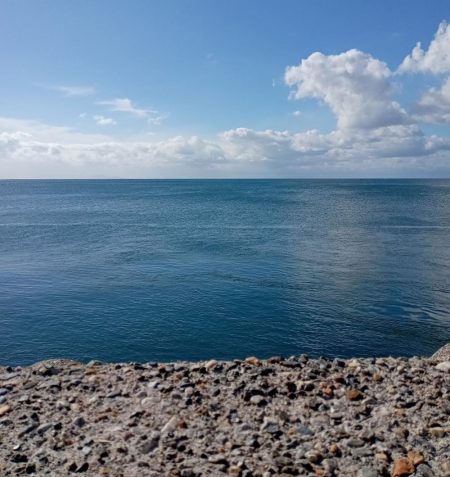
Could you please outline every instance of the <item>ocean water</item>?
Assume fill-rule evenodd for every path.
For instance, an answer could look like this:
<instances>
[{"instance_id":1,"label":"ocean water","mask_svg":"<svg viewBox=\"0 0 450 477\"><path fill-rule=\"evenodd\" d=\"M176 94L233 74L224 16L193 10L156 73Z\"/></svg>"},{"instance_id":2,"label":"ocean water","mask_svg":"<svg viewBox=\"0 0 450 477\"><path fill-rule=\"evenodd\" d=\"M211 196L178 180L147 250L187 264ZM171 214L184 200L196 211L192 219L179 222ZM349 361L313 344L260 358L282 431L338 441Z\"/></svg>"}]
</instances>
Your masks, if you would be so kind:
<instances>
[{"instance_id":1,"label":"ocean water","mask_svg":"<svg viewBox=\"0 0 450 477\"><path fill-rule=\"evenodd\" d=\"M49 358L64 357L83 360L132 361L258 357L307 353L312 356L427 355L450 339L450 180L190 180L182 181L140 180L84 181L0 181L0 364L22 365Z\"/></svg>"}]
</instances>

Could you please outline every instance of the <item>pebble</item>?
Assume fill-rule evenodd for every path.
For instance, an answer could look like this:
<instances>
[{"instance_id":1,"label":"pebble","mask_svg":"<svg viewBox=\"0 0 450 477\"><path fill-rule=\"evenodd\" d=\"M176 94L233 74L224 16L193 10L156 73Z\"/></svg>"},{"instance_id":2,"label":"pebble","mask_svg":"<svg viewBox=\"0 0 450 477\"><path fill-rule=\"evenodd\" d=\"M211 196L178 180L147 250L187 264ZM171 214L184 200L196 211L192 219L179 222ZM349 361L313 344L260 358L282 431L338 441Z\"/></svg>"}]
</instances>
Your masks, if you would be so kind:
<instances>
[{"instance_id":1,"label":"pebble","mask_svg":"<svg viewBox=\"0 0 450 477\"><path fill-rule=\"evenodd\" d=\"M354 401L363 399L364 395L359 390L355 389L350 389L346 391L346 396L350 401Z\"/></svg>"},{"instance_id":2,"label":"pebble","mask_svg":"<svg viewBox=\"0 0 450 477\"><path fill-rule=\"evenodd\" d=\"M296 426L296 429L297 433L303 436L310 436L314 435L313 431L308 427L301 424L300 424Z\"/></svg>"},{"instance_id":3,"label":"pebble","mask_svg":"<svg viewBox=\"0 0 450 477\"><path fill-rule=\"evenodd\" d=\"M436 365L435 368L441 371L448 372L450 372L450 361L443 361Z\"/></svg>"},{"instance_id":4,"label":"pebble","mask_svg":"<svg viewBox=\"0 0 450 477\"><path fill-rule=\"evenodd\" d=\"M19 373L9 372L7 373L0 374L0 381L6 381L10 380L19 376Z\"/></svg>"},{"instance_id":5,"label":"pebble","mask_svg":"<svg viewBox=\"0 0 450 477\"><path fill-rule=\"evenodd\" d=\"M205 368L209 370L210 369L212 369L217 366L218 362L215 360L213 359L209 361L205 364Z\"/></svg>"},{"instance_id":6,"label":"pebble","mask_svg":"<svg viewBox=\"0 0 450 477\"><path fill-rule=\"evenodd\" d=\"M261 427L261 431L264 431L270 433L276 433L280 430L278 422L268 418L265 418L263 423Z\"/></svg>"},{"instance_id":7,"label":"pebble","mask_svg":"<svg viewBox=\"0 0 450 477\"><path fill-rule=\"evenodd\" d=\"M392 473L391 472L392 477L403 477L408 476L414 473L415 469L414 465L411 463L409 459L401 457L402 458L397 458L394 462Z\"/></svg>"},{"instance_id":8,"label":"pebble","mask_svg":"<svg viewBox=\"0 0 450 477\"><path fill-rule=\"evenodd\" d=\"M147 397L141 400L141 406L144 408L151 408L155 403L155 401L153 397Z\"/></svg>"},{"instance_id":9,"label":"pebble","mask_svg":"<svg viewBox=\"0 0 450 477\"><path fill-rule=\"evenodd\" d=\"M162 428L161 430L161 434L172 432L177 428L178 417L177 416L173 416Z\"/></svg>"},{"instance_id":10,"label":"pebble","mask_svg":"<svg viewBox=\"0 0 450 477\"><path fill-rule=\"evenodd\" d=\"M11 411L11 407L8 405L1 405L0 408L0 417L5 415L6 414Z\"/></svg>"},{"instance_id":11,"label":"pebble","mask_svg":"<svg viewBox=\"0 0 450 477\"><path fill-rule=\"evenodd\" d=\"M51 423L46 423L42 424L36 428L36 432L40 434L44 434L45 432L53 427L53 424Z\"/></svg>"},{"instance_id":12,"label":"pebble","mask_svg":"<svg viewBox=\"0 0 450 477\"><path fill-rule=\"evenodd\" d=\"M260 364L260 360L257 358L253 356L251 357L247 357L245 360L246 363L252 365L258 365Z\"/></svg>"},{"instance_id":13,"label":"pebble","mask_svg":"<svg viewBox=\"0 0 450 477\"><path fill-rule=\"evenodd\" d=\"M73 425L79 427L83 427L86 423L85 419L81 416L79 416L73 420Z\"/></svg>"},{"instance_id":14,"label":"pebble","mask_svg":"<svg viewBox=\"0 0 450 477\"><path fill-rule=\"evenodd\" d=\"M365 445L365 443L362 439L356 438L350 438L347 442L347 446L352 448L361 447Z\"/></svg>"}]
</instances>

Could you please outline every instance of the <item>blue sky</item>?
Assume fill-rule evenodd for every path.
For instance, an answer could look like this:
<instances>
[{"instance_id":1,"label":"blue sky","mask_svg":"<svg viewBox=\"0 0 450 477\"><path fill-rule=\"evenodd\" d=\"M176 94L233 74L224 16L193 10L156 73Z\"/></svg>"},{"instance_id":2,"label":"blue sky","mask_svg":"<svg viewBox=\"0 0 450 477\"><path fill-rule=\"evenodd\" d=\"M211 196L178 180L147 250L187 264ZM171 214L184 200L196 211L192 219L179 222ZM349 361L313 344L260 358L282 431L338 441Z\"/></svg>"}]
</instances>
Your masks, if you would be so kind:
<instances>
[{"instance_id":1,"label":"blue sky","mask_svg":"<svg viewBox=\"0 0 450 477\"><path fill-rule=\"evenodd\" d=\"M449 18L449 1L414 1L250 0L80 1L0 0L0 57L2 68L0 79L0 177L283 177L450 176L450 88L444 87L450 72L450 31L443 22ZM420 40L423 55L397 70ZM441 31L434 50L429 47L441 24ZM358 109L361 102L368 105L364 112ZM286 70L294 68L288 81ZM336 89L341 79L348 82ZM322 57L310 57L318 51Z\"/></svg>"}]
</instances>

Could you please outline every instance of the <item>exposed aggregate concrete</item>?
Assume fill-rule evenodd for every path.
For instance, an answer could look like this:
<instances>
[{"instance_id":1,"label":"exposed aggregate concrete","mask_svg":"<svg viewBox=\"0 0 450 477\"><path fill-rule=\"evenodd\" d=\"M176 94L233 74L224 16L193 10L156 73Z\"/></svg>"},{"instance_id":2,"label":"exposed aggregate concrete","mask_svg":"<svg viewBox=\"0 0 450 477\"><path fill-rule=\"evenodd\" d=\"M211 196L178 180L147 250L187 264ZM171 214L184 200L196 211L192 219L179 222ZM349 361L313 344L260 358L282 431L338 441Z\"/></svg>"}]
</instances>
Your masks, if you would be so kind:
<instances>
[{"instance_id":1,"label":"exposed aggregate concrete","mask_svg":"<svg viewBox=\"0 0 450 477\"><path fill-rule=\"evenodd\" d=\"M0 477L21 475L58 476L74 475L122 477L163 476L195 477L208 476L260 477L305 475L329 477L335 476L364 477L391 476L450 477L450 362L436 358L387 358L342 360L311 359L304 355L298 357L225 361L131 364L104 364L93 362L86 365L66 360L47 361L25 368L0 367Z\"/></svg>"}]
</instances>

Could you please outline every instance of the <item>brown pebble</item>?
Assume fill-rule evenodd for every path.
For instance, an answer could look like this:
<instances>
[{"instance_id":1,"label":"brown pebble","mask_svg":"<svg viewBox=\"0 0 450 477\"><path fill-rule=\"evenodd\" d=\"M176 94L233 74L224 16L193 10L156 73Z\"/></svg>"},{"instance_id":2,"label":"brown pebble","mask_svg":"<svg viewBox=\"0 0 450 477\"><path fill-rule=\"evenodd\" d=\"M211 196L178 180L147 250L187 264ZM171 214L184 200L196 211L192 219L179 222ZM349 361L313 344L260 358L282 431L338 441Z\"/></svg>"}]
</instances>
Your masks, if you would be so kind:
<instances>
[{"instance_id":1,"label":"brown pebble","mask_svg":"<svg viewBox=\"0 0 450 477\"><path fill-rule=\"evenodd\" d=\"M339 451L339 446L338 448L337 444L333 444L329 447L329 451L333 454L337 454Z\"/></svg>"},{"instance_id":2,"label":"brown pebble","mask_svg":"<svg viewBox=\"0 0 450 477\"><path fill-rule=\"evenodd\" d=\"M374 373L372 377L375 382L383 381L382 380L383 378L381 374L377 372L375 373Z\"/></svg>"},{"instance_id":3,"label":"brown pebble","mask_svg":"<svg viewBox=\"0 0 450 477\"><path fill-rule=\"evenodd\" d=\"M350 389L346 391L346 397L351 401L360 400L365 396L359 390L355 389Z\"/></svg>"},{"instance_id":4,"label":"brown pebble","mask_svg":"<svg viewBox=\"0 0 450 477\"><path fill-rule=\"evenodd\" d=\"M394 477L402 477L410 475L414 473L415 469L414 465L411 463L409 459L403 457L401 458L397 458L394 462L393 470L392 471L391 476Z\"/></svg>"},{"instance_id":5,"label":"brown pebble","mask_svg":"<svg viewBox=\"0 0 450 477\"><path fill-rule=\"evenodd\" d=\"M253 356L245 359L245 362L248 364L254 365L258 365L260 364L260 360L257 358Z\"/></svg>"},{"instance_id":6,"label":"brown pebble","mask_svg":"<svg viewBox=\"0 0 450 477\"><path fill-rule=\"evenodd\" d=\"M417 466L424 463L425 461L424 457L420 452L413 450L412 450L408 452L408 458L411 463L415 466Z\"/></svg>"},{"instance_id":7,"label":"brown pebble","mask_svg":"<svg viewBox=\"0 0 450 477\"><path fill-rule=\"evenodd\" d=\"M4 405L0 406L0 417L4 415L10 411L11 409L12 408L8 405Z\"/></svg>"},{"instance_id":8,"label":"brown pebble","mask_svg":"<svg viewBox=\"0 0 450 477\"><path fill-rule=\"evenodd\" d=\"M187 424L183 419L179 419L177 423L177 427L181 429L185 429L187 428Z\"/></svg>"}]
</instances>

